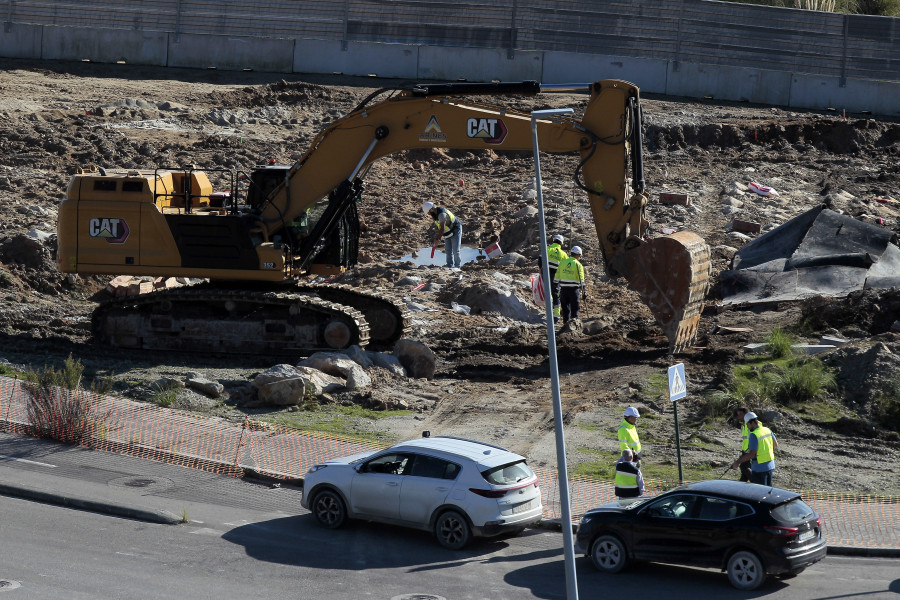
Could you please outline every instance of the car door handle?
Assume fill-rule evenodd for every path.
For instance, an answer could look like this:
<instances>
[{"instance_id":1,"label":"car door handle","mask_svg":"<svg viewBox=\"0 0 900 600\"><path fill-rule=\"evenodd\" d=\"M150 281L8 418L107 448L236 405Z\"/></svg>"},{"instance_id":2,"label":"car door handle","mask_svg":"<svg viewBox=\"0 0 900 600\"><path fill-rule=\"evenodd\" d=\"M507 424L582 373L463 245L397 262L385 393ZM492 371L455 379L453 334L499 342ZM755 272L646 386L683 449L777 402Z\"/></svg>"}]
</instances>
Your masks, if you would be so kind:
<instances>
[{"instance_id":1,"label":"car door handle","mask_svg":"<svg viewBox=\"0 0 900 600\"><path fill-rule=\"evenodd\" d=\"M437 486L436 491L442 492L446 492L449 491L450 488L446 487L438 487Z\"/></svg>"},{"instance_id":2,"label":"car door handle","mask_svg":"<svg viewBox=\"0 0 900 600\"><path fill-rule=\"evenodd\" d=\"M399 483L395 481L388 481L386 484L386 485L395 487L399 485Z\"/></svg>"}]
</instances>

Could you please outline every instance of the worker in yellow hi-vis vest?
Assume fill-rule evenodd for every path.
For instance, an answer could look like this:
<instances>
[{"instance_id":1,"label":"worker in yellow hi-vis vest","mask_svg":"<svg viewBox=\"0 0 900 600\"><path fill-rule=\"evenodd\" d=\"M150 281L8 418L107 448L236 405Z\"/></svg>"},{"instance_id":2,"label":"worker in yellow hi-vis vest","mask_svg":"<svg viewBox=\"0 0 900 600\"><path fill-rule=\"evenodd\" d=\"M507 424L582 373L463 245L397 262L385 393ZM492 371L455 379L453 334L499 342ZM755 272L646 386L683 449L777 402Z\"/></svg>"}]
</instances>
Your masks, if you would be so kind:
<instances>
[{"instance_id":1,"label":"worker in yellow hi-vis vest","mask_svg":"<svg viewBox=\"0 0 900 600\"><path fill-rule=\"evenodd\" d=\"M751 482L770 487L772 486L772 476L775 470L774 451L778 445L774 433L768 428L760 424L756 414L749 411L745 416L745 421L750 431L748 443L748 453L740 458L732 464L731 468L737 468L741 463L749 461L751 465Z\"/></svg>"},{"instance_id":2,"label":"worker in yellow hi-vis vest","mask_svg":"<svg viewBox=\"0 0 900 600\"><path fill-rule=\"evenodd\" d=\"M560 287L561 310L564 326L568 325L570 321L578 321L580 308L579 294L582 301L586 297L584 268L579 260L583 254L580 246L573 246L570 251L570 257L560 262L555 278Z\"/></svg>"}]
</instances>

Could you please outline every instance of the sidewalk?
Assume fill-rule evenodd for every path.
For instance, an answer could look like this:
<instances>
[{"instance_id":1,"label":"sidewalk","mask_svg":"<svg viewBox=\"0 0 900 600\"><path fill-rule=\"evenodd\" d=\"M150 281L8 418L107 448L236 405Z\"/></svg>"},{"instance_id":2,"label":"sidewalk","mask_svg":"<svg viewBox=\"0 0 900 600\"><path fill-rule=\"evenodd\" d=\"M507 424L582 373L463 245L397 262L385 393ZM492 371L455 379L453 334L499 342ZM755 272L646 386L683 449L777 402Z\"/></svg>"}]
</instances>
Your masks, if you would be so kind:
<instances>
[{"instance_id":1,"label":"sidewalk","mask_svg":"<svg viewBox=\"0 0 900 600\"><path fill-rule=\"evenodd\" d=\"M244 520L248 511L254 511L260 520L305 512L300 506L301 488L267 481L216 474L196 469L37 439L29 436L0 433L0 494L163 524L176 524L184 522L231 523L239 512ZM830 554L900 557L900 504L848 503L823 498L807 500L823 517ZM543 525L548 528L559 528L559 519L549 519ZM550 502L555 494L545 489Z\"/></svg>"}]
</instances>

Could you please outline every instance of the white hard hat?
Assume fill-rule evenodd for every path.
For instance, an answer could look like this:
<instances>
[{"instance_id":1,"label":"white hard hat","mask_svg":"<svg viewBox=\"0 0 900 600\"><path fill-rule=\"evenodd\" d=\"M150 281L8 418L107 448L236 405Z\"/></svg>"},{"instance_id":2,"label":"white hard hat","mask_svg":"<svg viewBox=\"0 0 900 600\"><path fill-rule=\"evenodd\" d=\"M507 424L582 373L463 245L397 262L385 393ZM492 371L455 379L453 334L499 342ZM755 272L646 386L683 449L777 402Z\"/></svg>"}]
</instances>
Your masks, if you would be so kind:
<instances>
[{"instance_id":1,"label":"white hard hat","mask_svg":"<svg viewBox=\"0 0 900 600\"><path fill-rule=\"evenodd\" d=\"M578 246L574 246L570 249L569 253L572 255L582 255L582 249Z\"/></svg>"},{"instance_id":2,"label":"white hard hat","mask_svg":"<svg viewBox=\"0 0 900 600\"><path fill-rule=\"evenodd\" d=\"M562 235L557 234L552 237L552 242L557 242L557 241L561 244L565 241Z\"/></svg>"},{"instance_id":3,"label":"white hard hat","mask_svg":"<svg viewBox=\"0 0 900 600\"><path fill-rule=\"evenodd\" d=\"M626 417L640 417L639 411L634 407L629 407L625 409L624 416Z\"/></svg>"},{"instance_id":4,"label":"white hard hat","mask_svg":"<svg viewBox=\"0 0 900 600\"><path fill-rule=\"evenodd\" d=\"M435 206L432 202L425 201L422 206L422 210L424 214L428 214L430 210Z\"/></svg>"},{"instance_id":5,"label":"white hard hat","mask_svg":"<svg viewBox=\"0 0 900 600\"><path fill-rule=\"evenodd\" d=\"M756 414L753 412L749 412L745 414L744 418L745 424L751 422L749 421L754 420L758 418Z\"/></svg>"}]
</instances>

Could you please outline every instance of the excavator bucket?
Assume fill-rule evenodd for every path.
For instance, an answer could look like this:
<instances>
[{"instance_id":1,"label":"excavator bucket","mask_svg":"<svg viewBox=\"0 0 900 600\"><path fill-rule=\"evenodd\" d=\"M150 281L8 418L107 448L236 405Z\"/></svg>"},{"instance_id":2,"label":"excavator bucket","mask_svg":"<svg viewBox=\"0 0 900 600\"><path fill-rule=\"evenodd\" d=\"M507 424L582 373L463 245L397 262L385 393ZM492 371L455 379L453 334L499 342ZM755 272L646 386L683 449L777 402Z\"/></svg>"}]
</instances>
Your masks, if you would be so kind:
<instances>
[{"instance_id":1,"label":"excavator bucket","mask_svg":"<svg viewBox=\"0 0 900 600\"><path fill-rule=\"evenodd\" d=\"M638 292L644 302L648 306L670 341L669 351L674 353L682 350L693 342L696 336L704 299L708 290L711 264L709 249L704 240L694 233L682 231L663 237L654 238L622 253L614 260L616 270L626 278L631 288Z\"/></svg>"}]
</instances>

